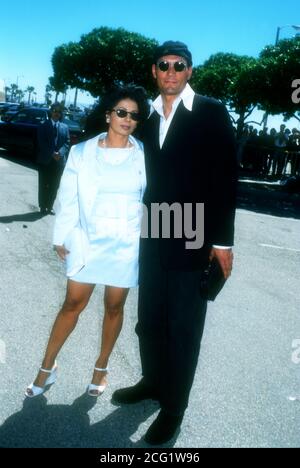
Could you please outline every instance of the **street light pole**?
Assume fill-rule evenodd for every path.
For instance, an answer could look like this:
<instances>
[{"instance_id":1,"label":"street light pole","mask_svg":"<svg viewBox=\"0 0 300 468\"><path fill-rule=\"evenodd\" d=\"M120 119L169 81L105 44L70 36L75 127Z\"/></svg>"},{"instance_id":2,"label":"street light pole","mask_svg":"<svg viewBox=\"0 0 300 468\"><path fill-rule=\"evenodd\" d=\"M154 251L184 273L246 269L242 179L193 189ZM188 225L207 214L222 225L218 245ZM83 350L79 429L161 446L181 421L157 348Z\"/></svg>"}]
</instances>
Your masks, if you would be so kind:
<instances>
[{"instance_id":1,"label":"street light pole","mask_svg":"<svg viewBox=\"0 0 300 468\"><path fill-rule=\"evenodd\" d=\"M300 31L300 25L286 25L284 26L278 27L277 30L275 45L277 46L279 42L280 32L283 29L289 27L295 29L296 31Z\"/></svg>"},{"instance_id":2,"label":"street light pole","mask_svg":"<svg viewBox=\"0 0 300 468\"><path fill-rule=\"evenodd\" d=\"M25 76L21 75L17 75L16 84L18 87L19 79L19 78L23 78Z\"/></svg>"},{"instance_id":3,"label":"street light pole","mask_svg":"<svg viewBox=\"0 0 300 468\"><path fill-rule=\"evenodd\" d=\"M280 32L282 28L283 27L278 27L277 30L275 45L277 46L279 41Z\"/></svg>"}]
</instances>

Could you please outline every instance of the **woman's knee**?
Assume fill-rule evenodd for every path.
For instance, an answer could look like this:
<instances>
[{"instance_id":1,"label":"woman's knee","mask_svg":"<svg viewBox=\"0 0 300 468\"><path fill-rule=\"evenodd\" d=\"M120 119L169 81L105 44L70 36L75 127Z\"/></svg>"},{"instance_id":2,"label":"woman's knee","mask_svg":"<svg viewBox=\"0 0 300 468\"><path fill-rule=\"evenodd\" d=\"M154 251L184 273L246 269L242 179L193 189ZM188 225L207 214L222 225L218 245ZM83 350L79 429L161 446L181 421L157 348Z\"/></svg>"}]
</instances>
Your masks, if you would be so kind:
<instances>
[{"instance_id":1,"label":"woman's knee","mask_svg":"<svg viewBox=\"0 0 300 468\"><path fill-rule=\"evenodd\" d=\"M86 301L81 300L73 298L66 298L61 311L65 314L79 314L83 311L87 304Z\"/></svg>"},{"instance_id":2,"label":"woman's knee","mask_svg":"<svg viewBox=\"0 0 300 468\"><path fill-rule=\"evenodd\" d=\"M119 317L117 316L122 316L124 308L124 304L125 304L129 289L115 288L110 287L106 286L105 291L104 297L104 301L105 313L112 318Z\"/></svg>"},{"instance_id":3,"label":"woman's knee","mask_svg":"<svg viewBox=\"0 0 300 468\"><path fill-rule=\"evenodd\" d=\"M122 302L116 301L117 302L109 301L105 301L105 313L109 315L112 318L119 317L117 316L122 316L124 307Z\"/></svg>"}]
</instances>

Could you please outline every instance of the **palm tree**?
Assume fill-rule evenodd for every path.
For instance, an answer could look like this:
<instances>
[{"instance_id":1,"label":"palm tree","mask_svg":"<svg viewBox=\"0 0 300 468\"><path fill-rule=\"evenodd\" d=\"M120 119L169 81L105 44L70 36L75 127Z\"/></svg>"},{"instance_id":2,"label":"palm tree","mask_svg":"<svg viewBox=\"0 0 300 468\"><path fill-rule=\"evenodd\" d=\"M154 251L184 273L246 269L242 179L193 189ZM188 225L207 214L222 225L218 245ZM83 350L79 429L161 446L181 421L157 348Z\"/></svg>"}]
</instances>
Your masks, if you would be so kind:
<instances>
[{"instance_id":1,"label":"palm tree","mask_svg":"<svg viewBox=\"0 0 300 468\"><path fill-rule=\"evenodd\" d=\"M48 106L51 105L52 102L51 101L52 96L51 94L54 90L52 86L49 84L47 84L45 90L45 102Z\"/></svg>"},{"instance_id":2,"label":"palm tree","mask_svg":"<svg viewBox=\"0 0 300 468\"><path fill-rule=\"evenodd\" d=\"M31 96L32 94L35 90L36 89L32 86L28 86L26 90L27 93L28 91L28 104L32 103L31 102Z\"/></svg>"},{"instance_id":3,"label":"palm tree","mask_svg":"<svg viewBox=\"0 0 300 468\"><path fill-rule=\"evenodd\" d=\"M6 86L5 89L5 101L10 101L11 99L11 91L10 87Z\"/></svg>"},{"instance_id":4,"label":"palm tree","mask_svg":"<svg viewBox=\"0 0 300 468\"><path fill-rule=\"evenodd\" d=\"M56 94L55 99L55 103L58 102L58 97L61 92L65 98L66 96L68 86L59 79L56 77L50 77L49 80L50 85L54 90Z\"/></svg>"},{"instance_id":5,"label":"palm tree","mask_svg":"<svg viewBox=\"0 0 300 468\"><path fill-rule=\"evenodd\" d=\"M16 99L18 94L19 89L17 84L11 84L10 89L10 94L12 103L13 101L14 103Z\"/></svg>"},{"instance_id":6,"label":"palm tree","mask_svg":"<svg viewBox=\"0 0 300 468\"><path fill-rule=\"evenodd\" d=\"M15 93L15 97L16 97L18 104L19 102L20 104L23 99L25 95L25 91L24 93L21 89L17 89Z\"/></svg>"}]
</instances>

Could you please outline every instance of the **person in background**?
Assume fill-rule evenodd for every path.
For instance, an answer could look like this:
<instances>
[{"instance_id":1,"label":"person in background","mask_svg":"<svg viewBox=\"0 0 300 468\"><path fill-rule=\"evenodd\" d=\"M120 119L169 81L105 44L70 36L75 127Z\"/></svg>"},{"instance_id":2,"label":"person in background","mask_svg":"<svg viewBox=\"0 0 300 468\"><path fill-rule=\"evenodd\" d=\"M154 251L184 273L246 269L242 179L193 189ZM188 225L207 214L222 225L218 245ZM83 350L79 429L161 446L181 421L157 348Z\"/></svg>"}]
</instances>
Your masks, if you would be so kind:
<instances>
[{"instance_id":1,"label":"person in background","mask_svg":"<svg viewBox=\"0 0 300 468\"><path fill-rule=\"evenodd\" d=\"M289 140L289 133L290 133L289 129L286 129L286 125L283 123L280 127L280 132L276 134L275 143L275 152L274 159L273 174L276 178L280 179L283 175L285 167L286 160L287 154L286 152Z\"/></svg>"},{"instance_id":2,"label":"person in background","mask_svg":"<svg viewBox=\"0 0 300 468\"><path fill-rule=\"evenodd\" d=\"M50 111L50 119L39 126L37 135L38 143L38 154L37 161L39 165L38 201L40 210L43 215L49 214L54 215L53 206L57 193L62 173L66 163L70 147L70 138L68 126L62 122L63 110L59 104L52 104Z\"/></svg>"}]
</instances>

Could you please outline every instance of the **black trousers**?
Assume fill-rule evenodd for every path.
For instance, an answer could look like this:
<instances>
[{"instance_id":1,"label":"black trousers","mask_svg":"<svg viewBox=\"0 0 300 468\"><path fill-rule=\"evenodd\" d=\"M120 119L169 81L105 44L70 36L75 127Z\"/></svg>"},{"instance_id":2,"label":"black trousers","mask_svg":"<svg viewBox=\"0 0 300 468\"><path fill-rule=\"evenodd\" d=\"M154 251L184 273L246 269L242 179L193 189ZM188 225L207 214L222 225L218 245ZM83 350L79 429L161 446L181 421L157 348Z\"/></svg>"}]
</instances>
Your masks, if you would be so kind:
<instances>
[{"instance_id":1,"label":"black trousers","mask_svg":"<svg viewBox=\"0 0 300 468\"><path fill-rule=\"evenodd\" d=\"M139 340L142 369L142 373L146 383L156 391L158 391L161 408L172 415L182 415L187 407L198 360L201 340L203 332L207 307L207 301L203 300L199 293L199 285L200 271L190 271L168 270L161 267L158 253L152 251L151 254L143 256L140 261L140 275L137 333Z\"/></svg>"},{"instance_id":2,"label":"black trousers","mask_svg":"<svg viewBox=\"0 0 300 468\"><path fill-rule=\"evenodd\" d=\"M53 206L57 193L61 177L63 171L63 167L59 163L53 159L49 164L45 165L40 164L39 168L39 172L38 199L40 209L44 210L45 209L52 210Z\"/></svg>"}]
</instances>

